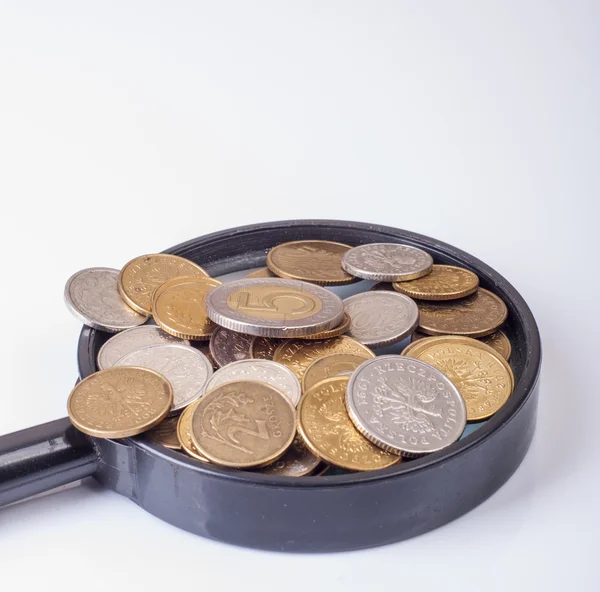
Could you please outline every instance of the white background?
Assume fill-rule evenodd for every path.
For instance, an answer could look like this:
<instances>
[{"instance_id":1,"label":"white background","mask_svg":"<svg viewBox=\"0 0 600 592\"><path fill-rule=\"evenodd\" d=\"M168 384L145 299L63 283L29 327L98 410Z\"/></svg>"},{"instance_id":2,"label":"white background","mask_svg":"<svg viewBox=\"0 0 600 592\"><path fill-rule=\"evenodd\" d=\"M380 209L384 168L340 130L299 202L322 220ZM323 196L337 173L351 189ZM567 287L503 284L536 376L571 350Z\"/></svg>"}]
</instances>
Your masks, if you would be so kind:
<instances>
[{"instance_id":1,"label":"white background","mask_svg":"<svg viewBox=\"0 0 600 592\"><path fill-rule=\"evenodd\" d=\"M378 222L425 233L461 247L486 261L514 284L533 308L541 329L545 353L538 427L531 451L513 478L493 497L461 519L417 539L369 551L319 556L286 555L241 549L200 539L158 520L125 499L92 483L0 511L0 588L58 590L364 590L598 590L599 383L597 377L598 200L599 192L599 5L594 2L326 2L0 2L0 245L1 251L0 434L66 415L65 403L76 376L75 353L80 326L62 304L63 283L75 270L90 266L119 267L129 259L218 229L267 220L320 217Z\"/></svg>"}]
</instances>

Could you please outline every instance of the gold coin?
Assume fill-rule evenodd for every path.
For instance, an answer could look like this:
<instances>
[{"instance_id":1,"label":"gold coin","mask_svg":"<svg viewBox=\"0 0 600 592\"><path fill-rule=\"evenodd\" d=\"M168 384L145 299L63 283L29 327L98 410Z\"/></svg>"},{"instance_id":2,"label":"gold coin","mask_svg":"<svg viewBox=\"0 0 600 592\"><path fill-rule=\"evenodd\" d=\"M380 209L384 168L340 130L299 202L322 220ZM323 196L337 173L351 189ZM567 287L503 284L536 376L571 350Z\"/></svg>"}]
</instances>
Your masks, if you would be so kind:
<instances>
[{"instance_id":1,"label":"gold coin","mask_svg":"<svg viewBox=\"0 0 600 592\"><path fill-rule=\"evenodd\" d=\"M251 358L269 360L273 360L275 351L282 342L282 339L261 337L255 337L251 345L250 350Z\"/></svg>"},{"instance_id":2,"label":"gold coin","mask_svg":"<svg viewBox=\"0 0 600 592\"><path fill-rule=\"evenodd\" d=\"M176 277L185 276L193 276L208 277L206 271L194 263L184 258L173 255L161 254L151 254L138 257L127 263L120 272L118 283L118 290L125 302L138 313L148 315L152 313L152 303L155 290L166 281Z\"/></svg>"},{"instance_id":3,"label":"gold coin","mask_svg":"<svg viewBox=\"0 0 600 592\"><path fill-rule=\"evenodd\" d=\"M330 339L341 335L347 332L350 327L351 321L350 316L345 312L342 322L337 326L331 329L317 333L313 335L301 336L297 337L298 339L311 340L317 340Z\"/></svg>"},{"instance_id":4,"label":"gold coin","mask_svg":"<svg viewBox=\"0 0 600 592\"><path fill-rule=\"evenodd\" d=\"M249 278L270 278L277 277L274 273L270 271L268 267L266 267L255 271L251 272L244 277Z\"/></svg>"},{"instance_id":5,"label":"gold coin","mask_svg":"<svg viewBox=\"0 0 600 592\"><path fill-rule=\"evenodd\" d=\"M512 347L509 339L503 331L499 330L485 337L477 338L477 340L489 346L501 355L505 360L509 360L512 351ZM412 343L413 343L422 339L431 337L426 334L416 331L411 335L411 344L408 345L402 353L402 355L409 355L404 352L410 351Z\"/></svg>"},{"instance_id":6,"label":"gold coin","mask_svg":"<svg viewBox=\"0 0 600 592\"><path fill-rule=\"evenodd\" d=\"M290 368L296 375L301 380L306 370L311 363L317 359L333 353L342 353L355 354L369 359L376 356L369 348L352 338L347 336L340 336L332 339L324 340L316 340L288 339L281 343L275 351L273 360Z\"/></svg>"},{"instance_id":7,"label":"gold coin","mask_svg":"<svg viewBox=\"0 0 600 592\"><path fill-rule=\"evenodd\" d=\"M215 323L208 318L205 303L206 295L214 288L221 285L220 281L207 277L178 277L163 283L155 292L153 300L153 319L166 333L183 339L200 340L208 339L216 327Z\"/></svg>"},{"instance_id":8,"label":"gold coin","mask_svg":"<svg viewBox=\"0 0 600 592\"><path fill-rule=\"evenodd\" d=\"M158 443L168 448L177 450L182 448L177 435L177 425L179 420L178 416L166 417L165 419L146 433L146 435Z\"/></svg>"},{"instance_id":9,"label":"gold coin","mask_svg":"<svg viewBox=\"0 0 600 592\"><path fill-rule=\"evenodd\" d=\"M342 269L341 262L343 254L350 250L350 246L340 243L321 240L300 240L281 244L271 249L267 256L267 266L277 277L300 280L322 285L342 285L354 282L356 278Z\"/></svg>"},{"instance_id":10,"label":"gold coin","mask_svg":"<svg viewBox=\"0 0 600 592\"><path fill-rule=\"evenodd\" d=\"M296 432L296 409L287 396L271 386L258 381L237 381L221 385L204 394L200 399L192 417L192 441L197 451L208 458L211 462L224 466L239 468L261 467L273 462L283 455L292 442Z\"/></svg>"},{"instance_id":11,"label":"gold coin","mask_svg":"<svg viewBox=\"0 0 600 592\"><path fill-rule=\"evenodd\" d=\"M361 355L337 353L324 356L313 361L307 368L302 378L302 390L305 392L320 382L326 379L338 376L350 376L355 369L369 358Z\"/></svg>"},{"instance_id":12,"label":"gold coin","mask_svg":"<svg viewBox=\"0 0 600 592\"><path fill-rule=\"evenodd\" d=\"M200 454L196 449L193 444L191 436L191 423L192 417L199 400L186 407L180 416L177 426L177 436L183 450L191 457L204 462L210 462L207 458Z\"/></svg>"},{"instance_id":13,"label":"gold coin","mask_svg":"<svg viewBox=\"0 0 600 592\"><path fill-rule=\"evenodd\" d=\"M429 335L458 335L474 337L481 337L493 333L505 320L508 313L506 305L499 297L485 289L479 288L475 293L462 299L444 302L424 301L417 301L420 315L419 326L420 331Z\"/></svg>"},{"instance_id":14,"label":"gold coin","mask_svg":"<svg viewBox=\"0 0 600 592\"><path fill-rule=\"evenodd\" d=\"M326 462L350 470L368 471L388 467L400 462L400 457L380 449L358 432L348 415L345 403L345 395L349 377L334 377L321 382L306 392L300 402L298 410L298 429L309 449L317 456Z\"/></svg>"},{"instance_id":15,"label":"gold coin","mask_svg":"<svg viewBox=\"0 0 600 592\"><path fill-rule=\"evenodd\" d=\"M264 474L283 476L299 477L312 473L320 463L320 459L309 450L300 436L296 435L292 444L284 454L278 460L258 470Z\"/></svg>"},{"instance_id":16,"label":"gold coin","mask_svg":"<svg viewBox=\"0 0 600 592\"><path fill-rule=\"evenodd\" d=\"M433 265L431 271L428 275L414 280L403 282L395 282L392 287L397 291L416 299L444 301L461 298L470 295L478 289L479 279L475 273L463 268L447 265Z\"/></svg>"},{"instance_id":17,"label":"gold coin","mask_svg":"<svg viewBox=\"0 0 600 592\"><path fill-rule=\"evenodd\" d=\"M113 367L92 374L77 384L70 394L67 405L69 417L74 426L88 435L100 438L122 438L134 436L143 433L158 424L166 417L173 402L173 391L171 385L164 376L151 370L135 367Z\"/></svg>"}]
</instances>

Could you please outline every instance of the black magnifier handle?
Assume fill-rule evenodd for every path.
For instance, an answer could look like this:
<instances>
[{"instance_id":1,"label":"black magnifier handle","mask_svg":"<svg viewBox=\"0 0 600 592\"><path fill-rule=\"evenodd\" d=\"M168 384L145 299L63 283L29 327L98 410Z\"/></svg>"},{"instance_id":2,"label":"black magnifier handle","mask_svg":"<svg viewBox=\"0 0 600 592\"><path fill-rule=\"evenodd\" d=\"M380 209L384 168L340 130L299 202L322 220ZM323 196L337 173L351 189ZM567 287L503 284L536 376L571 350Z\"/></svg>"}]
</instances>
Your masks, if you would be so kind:
<instances>
[{"instance_id":1,"label":"black magnifier handle","mask_svg":"<svg viewBox=\"0 0 600 592\"><path fill-rule=\"evenodd\" d=\"M99 458L91 442L80 432L74 428L67 417L9 434L0 437L0 507L4 506L79 480L93 474L99 466Z\"/></svg>"}]
</instances>

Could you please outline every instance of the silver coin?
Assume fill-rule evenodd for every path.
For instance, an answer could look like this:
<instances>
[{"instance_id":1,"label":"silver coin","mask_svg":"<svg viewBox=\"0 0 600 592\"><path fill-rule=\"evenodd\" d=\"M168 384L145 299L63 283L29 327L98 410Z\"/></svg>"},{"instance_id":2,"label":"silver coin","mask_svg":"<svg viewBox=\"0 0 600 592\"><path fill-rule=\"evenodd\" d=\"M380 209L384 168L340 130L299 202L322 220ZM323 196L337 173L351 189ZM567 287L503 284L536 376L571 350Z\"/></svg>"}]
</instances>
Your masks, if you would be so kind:
<instances>
[{"instance_id":1,"label":"silver coin","mask_svg":"<svg viewBox=\"0 0 600 592\"><path fill-rule=\"evenodd\" d=\"M370 291L357 294L344 299L345 311L351 318L350 328L345 334L368 346L374 348L381 347L399 342L414 332L419 323L419 310L415 302L409 297L396 292L380 291Z\"/></svg>"},{"instance_id":2,"label":"silver coin","mask_svg":"<svg viewBox=\"0 0 600 592\"><path fill-rule=\"evenodd\" d=\"M128 354L116 362L115 366L136 366L153 370L163 375L170 382L173 389L174 400L169 414L174 414L192 403L202 395L206 384L213 372L212 366L206 356L192 347L179 344L158 344L144 347Z\"/></svg>"},{"instance_id":3,"label":"silver coin","mask_svg":"<svg viewBox=\"0 0 600 592\"><path fill-rule=\"evenodd\" d=\"M167 334L158 327L153 325L146 325L133 328L120 332L112 337L102 345L98 353L97 359L98 369L103 370L112 367L116 362L126 355L132 352L149 345L168 343L176 343L189 346L191 342Z\"/></svg>"},{"instance_id":4,"label":"silver coin","mask_svg":"<svg viewBox=\"0 0 600 592\"><path fill-rule=\"evenodd\" d=\"M111 268L96 267L81 270L70 277L65 286L64 297L67 307L75 317L86 325L93 328L115 333L127 329L138 326L146 322L147 317L139 314L129 307L122 299L117 289L119 271Z\"/></svg>"},{"instance_id":5,"label":"silver coin","mask_svg":"<svg viewBox=\"0 0 600 592\"><path fill-rule=\"evenodd\" d=\"M357 429L368 439L385 450L406 456L416 456L441 450L459 439L466 425L466 406L457 389L443 373L425 362L397 355L386 355L369 360L359 366L351 376L346 393L346 403L349 415Z\"/></svg>"},{"instance_id":6,"label":"silver coin","mask_svg":"<svg viewBox=\"0 0 600 592\"><path fill-rule=\"evenodd\" d=\"M294 405L298 405L301 395L301 384L293 372L283 365L273 361L249 359L231 363L217 370L208 381L205 388L206 392L213 389L222 384L242 380L258 381L269 384L286 395Z\"/></svg>"},{"instance_id":7,"label":"silver coin","mask_svg":"<svg viewBox=\"0 0 600 592\"><path fill-rule=\"evenodd\" d=\"M339 297L327 289L306 282L276 278L244 279L228 283L214 289L206 296L206 307L209 318L223 327L242 333L267 337L290 337L310 335L333 328L340 324L343 318L343 303Z\"/></svg>"},{"instance_id":8,"label":"silver coin","mask_svg":"<svg viewBox=\"0 0 600 592\"><path fill-rule=\"evenodd\" d=\"M219 367L221 367L236 361L245 360L251 358L250 348L254 337L249 335L233 331L220 327L213 332L210 339L209 348L211 355Z\"/></svg>"},{"instance_id":9,"label":"silver coin","mask_svg":"<svg viewBox=\"0 0 600 592\"><path fill-rule=\"evenodd\" d=\"M392 243L371 243L352 248L342 256L342 266L344 270L351 274L364 279L381 281L385 282L406 281L422 277L430 272L433 264L433 260L430 254L416 247Z\"/></svg>"}]
</instances>

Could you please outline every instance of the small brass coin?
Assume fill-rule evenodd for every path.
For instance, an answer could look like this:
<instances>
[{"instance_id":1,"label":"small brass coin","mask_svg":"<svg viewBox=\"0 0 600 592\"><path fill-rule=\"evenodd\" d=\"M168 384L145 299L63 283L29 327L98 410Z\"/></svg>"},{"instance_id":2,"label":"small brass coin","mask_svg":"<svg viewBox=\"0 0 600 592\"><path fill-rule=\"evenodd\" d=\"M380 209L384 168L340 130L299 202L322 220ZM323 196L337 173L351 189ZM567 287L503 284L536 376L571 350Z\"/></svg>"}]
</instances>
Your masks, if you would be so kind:
<instances>
[{"instance_id":1,"label":"small brass coin","mask_svg":"<svg viewBox=\"0 0 600 592\"><path fill-rule=\"evenodd\" d=\"M489 346L501 355L505 360L509 360L512 350L511 342L503 331L498 330L490 335L476 339L482 343ZM411 343L405 349L401 355L409 355L404 353L411 350L411 345L419 340L431 337L426 334L416 331L411 335Z\"/></svg>"},{"instance_id":2,"label":"small brass coin","mask_svg":"<svg viewBox=\"0 0 600 592\"><path fill-rule=\"evenodd\" d=\"M393 465L401 461L399 456L382 450L365 438L356 428L348 416L345 401L348 377L334 377L321 382L306 392L301 400L298 411L298 430L309 449L317 456L326 462L345 469L363 471L375 470Z\"/></svg>"},{"instance_id":3,"label":"small brass coin","mask_svg":"<svg viewBox=\"0 0 600 592\"><path fill-rule=\"evenodd\" d=\"M347 332L350 327L351 321L350 316L345 312L342 322L337 326L332 329L311 335L307 335L298 337L298 339L315 340L331 339L331 338L339 336Z\"/></svg>"},{"instance_id":4,"label":"small brass coin","mask_svg":"<svg viewBox=\"0 0 600 592\"><path fill-rule=\"evenodd\" d=\"M89 435L100 438L123 438L138 435L150 429L161 422L167 415L173 401L173 390L166 378L156 372L147 369L134 367L114 367L94 373L77 384L70 394L67 405L69 418L76 428Z\"/></svg>"},{"instance_id":5,"label":"small brass coin","mask_svg":"<svg viewBox=\"0 0 600 592\"><path fill-rule=\"evenodd\" d=\"M303 392L307 391L318 383L329 378L340 376L350 376L355 369L366 360L370 358L355 354L347 354L339 353L324 356L313 361L307 368L302 378L302 388Z\"/></svg>"},{"instance_id":6,"label":"small brass coin","mask_svg":"<svg viewBox=\"0 0 600 592\"><path fill-rule=\"evenodd\" d=\"M183 276L193 276L208 277L206 271L194 263L184 258L173 255L161 254L151 254L138 257L128 262L121 270L118 281L118 291L126 303L137 312L144 315L152 314L152 303L155 290L165 282L173 278Z\"/></svg>"},{"instance_id":7,"label":"small brass coin","mask_svg":"<svg viewBox=\"0 0 600 592\"><path fill-rule=\"evenodd\" d=\"M419 327L420 331L429 335L459 335L473 337L483 337L496 331L505 320L508 313L506 305L499 297L485 289L480 288L473 294L461 299L443 302L425 301L421 300L417 302L420 314Z\"/></svg>"},{"instance_id":8,"label":"small brass coin","mask_svg":"<svg viewBox=\"0 0 600 592\"><path fill-rule=\"evenodd\" d=\"M429 274L423 277L409 281L393 283L393 289L413 298L424 300L445 301L465 297L475 292L479 284L479 279L477 275L466 269L448 265L433 265Z\"/></svg>"},{"instance_id":9,"label":"small brass coin","mask_svg":"<svg viewBox=\"0 0 600 592\"><path fill-rule=\"evenodd\" d=\"M182 448L188 455L197 460L208 463L210 461L196 450L191 437L191 423L194 411L200 400L198 400L187 407L179 417L179 420L177 426L177 436Z\"/></svg>"},{"instance_id":10,"label":"small brass coin","mask_svg":"<svg viewBox=\"0 0 600 592\"><path fill-rule=\"evenodd\" d=\"M158 443L168 448L178 450L182 448L177 435L177 425L179 420L178 416L164 418L164 420L146 433L146 435Z\"/></svg>"},{"instance_id":11,"label":"small brass coin","mask_svg":"<svg viewBox=\"0 0 600 592\"><path fill-rule=\"evenodd\" d=\"M267 267L266 267L255 271L251 272L244 277L248 278L269 278L278 277Z\"/></svg>"},{"instance_id":12,"label":"small brass coin","mask_svg":"<svg viewBox=\"0 0 600 592\"><path fill-rule=\"evenodd\" d=\"M192 441L197 451L212 462L224 466L239 468L261 467L273 462L283 455L292 442L296 432L296 410L288 397L278 390L262 382L252 381L237 381L221 385L206 393L199 401L192 418Z\"/></svg>"},{"instance_id":13,"label":"small brass coin","mask_svg":"<svg viewBox=\"0 0 600 592\"><path fill-rule=\"evenodd\" d=\"M155 321L166 333L183 339L198 340L209 339L216 326L207 316L206 305L206 297L211 290L221 285L220 281L207 277L179 277L168 281L161 285L155 292L153 300L153 317Z\"/></svg>"},{"instance_id":14,"label":"small brass coin","mask_svg":"<svg viewBox=\"0 0 600 592\"><path fill-rule=\"evenodd\" d=\"M292 444L284 454L278 460L258 470L264 474L283 476L299 477L310 474L316 469L321 460L309 450L300 436L296 435Z\"/></svg>"},{"instance_id":15,"label":"small brass coin","mask_svg":"<svg viewBox=\"0 0 600 592\"><path fill-rule=\"evenodd\" d=\"M250 348L251 357L255 359L273 360L275 351L282 342L282 339L259 337L255 337Z\"/></svg>"},{"instance_id":16,"label":"small brass coin","mask_svg":"<svg viewBox=\"0 0 600 592\"><path fill-rule=\"evenodd\" d=\"M347 336L340 336L335 338L326 340L313 340L289 339L282 342L275 352L274 356L274 360L290 368L296 375L301 380L309 365L317 359L333 353L341 353L354 354L368 358L375 357L375 354L368 348L354 339Z\"/></svg>"},{"instance_id":17,"label":"small brass coin","mask_svg":"<svg viewBox=\"0 0 600 592\"><path fill-rule=\"evenodd\" d=\"M267 256L267 266L277 277L300 280L322 285L344 285L356 281L354 277L342 269L341 263L342 257L352 247L341 243L319 240L300 240L281 244L271 249Z\"/></svg>"}]
</instances>

